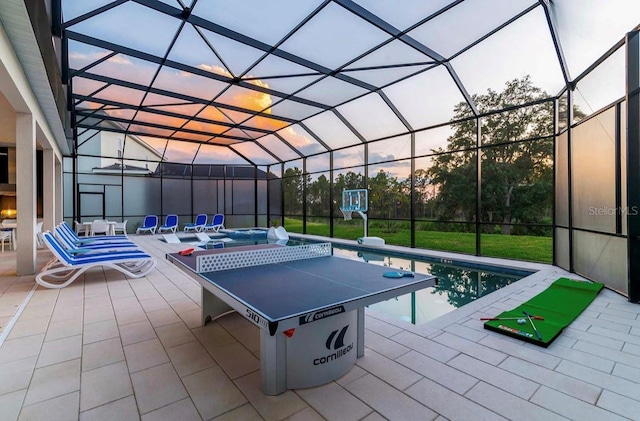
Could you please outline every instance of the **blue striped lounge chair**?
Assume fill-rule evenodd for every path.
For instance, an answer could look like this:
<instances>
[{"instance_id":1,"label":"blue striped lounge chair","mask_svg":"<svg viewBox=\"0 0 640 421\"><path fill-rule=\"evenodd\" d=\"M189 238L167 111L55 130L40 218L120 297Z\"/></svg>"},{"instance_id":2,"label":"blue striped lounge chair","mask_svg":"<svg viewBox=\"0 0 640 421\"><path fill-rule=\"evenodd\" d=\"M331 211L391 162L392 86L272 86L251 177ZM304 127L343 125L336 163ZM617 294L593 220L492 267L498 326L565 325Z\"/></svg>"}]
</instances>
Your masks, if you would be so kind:
<instances>
[{"instance_id":1,"label":"blue striped lounge chair","mask_svg":"<svg viewBox=\"0 0 640 421\"><path fill-rule=\"evenodd\" d=\"M155 259L139 249L131 249L112 251L85 253L76 255L69 252L51 232L48 231L42 234L45 244L53 254L53 257L36 276L35 281L42 286L57 289L66 287L72 283L82 274L89 269L99 266L114 269L131 278L139 278L145 276L154 269L157 263Z\"/></svg>"},{"instance_id":2,"label":"blue striped lounge chair","mask_svg":"<svg viewBox=\"0 0 640 421\"><path fill-rule=\"evenodd\" d=\"M79 237L75 231L64 221L57 226L67 234L68 238L72 240L75 245L77 246L81 244L99 244L111 242L130 242L127 236L121 235L110 236L88 237Z\"/></svg>"},{"instance_id":3,"label":"blue striped lounge chair","mask_svg":"<svg viewBox=\"0 0 640 421\"><path fill-rule=\"evenodd\" d=\"M79 249L83 252L112 250L125 249L137 249L138 247L136 244L130 241L124 241L118 242L114 241L96 242L76 243L67 230L60 225L54 228L54 233L56 237L65 248L71 253L80 253Z\"/></svg>"}]
</instances>

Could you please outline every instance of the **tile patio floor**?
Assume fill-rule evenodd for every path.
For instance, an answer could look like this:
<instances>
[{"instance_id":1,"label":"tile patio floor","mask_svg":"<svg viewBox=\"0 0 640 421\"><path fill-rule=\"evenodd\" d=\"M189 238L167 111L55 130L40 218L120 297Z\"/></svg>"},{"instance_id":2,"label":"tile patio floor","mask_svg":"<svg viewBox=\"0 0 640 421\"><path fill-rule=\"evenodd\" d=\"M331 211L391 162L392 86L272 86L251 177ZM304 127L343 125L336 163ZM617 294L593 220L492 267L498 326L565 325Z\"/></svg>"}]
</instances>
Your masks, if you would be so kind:
<instances>
[{"instance_id":1,"label":"tile patio floor","mask_svg":"<svg viewBox=\"0 0 640 421\"><path fill-rule=\"evenodd\" d=\"M199 327L199 285L164 260L164 254L184 247L160 242L154 236L131 237L159 260L158 268L145 278L128 280L118 272L95 269L64 290L35 289L0 349L0 420L211 420L376 420L387 419L410 420L599 420L640 419L640 306L611 291L603 290L585 312L546 350L483 329L478 317L494 315L532 297L566 272L546 265L536 274L431 322L416 327L369 312L366 321L366 354L347 375L335 382L316 388L289 391L277 397L265 396L260 389L258 329L235 313L203 327ZM15 277L15 252L6 252L0 258L0 334L5 331L34 285L33 276ZM40 265L49 259L48 251L38 251Z\"/></svg>"}]
</instances>

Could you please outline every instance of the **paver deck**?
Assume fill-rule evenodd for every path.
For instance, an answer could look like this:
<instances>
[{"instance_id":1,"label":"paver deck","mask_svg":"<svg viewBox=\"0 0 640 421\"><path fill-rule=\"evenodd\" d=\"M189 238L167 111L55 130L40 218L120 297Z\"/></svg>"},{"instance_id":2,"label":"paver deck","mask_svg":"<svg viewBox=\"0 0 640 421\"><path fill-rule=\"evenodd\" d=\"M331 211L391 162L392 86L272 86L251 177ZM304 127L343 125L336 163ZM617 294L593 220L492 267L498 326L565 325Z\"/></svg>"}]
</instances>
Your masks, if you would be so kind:
<instances>
[{"instance_id":1,"label":"paver deck","mask_svg":"<svg viewBox=\"0 0 640 421\"><path fill-rule=\"evenodd\" d=\"M484 330L479 317L493 316L532 297L560 276L574 276L554 266L523 264L539 272L426 324L414 326L368 310L365 355L348 374L335 382L315 388L290 391L278 396L265 396L260 389L258 329L236 313L200 328L200 286L166 261L163 255L185 248L180 244L165 244L153 236L131 236L134 241L158 259L158 269L142 279L127 279L118 272L96 268L67 288L60 290L35 289L25 306L20 307L34 286L33 276L15 277L15 252L5 252L0 257L0 335L11 322L12 327L0 350L0 420L39 419L248 420L332 420L391 419L444 420L555 419L598 420L637 419L640 412L640 307L613 291L603 290L582 315L547 349ZM42 265L50 256L43 249L37 253Z\"/></svg>"}]
</instances>

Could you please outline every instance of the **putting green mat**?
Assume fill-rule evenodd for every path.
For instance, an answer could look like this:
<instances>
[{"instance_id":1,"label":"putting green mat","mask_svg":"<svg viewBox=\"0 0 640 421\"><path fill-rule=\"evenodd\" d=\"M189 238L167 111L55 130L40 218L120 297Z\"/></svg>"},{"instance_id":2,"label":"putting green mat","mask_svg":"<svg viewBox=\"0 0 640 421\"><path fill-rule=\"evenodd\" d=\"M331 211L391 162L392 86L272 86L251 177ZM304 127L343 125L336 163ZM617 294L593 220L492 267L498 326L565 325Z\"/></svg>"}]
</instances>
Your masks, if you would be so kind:
<instances>
[{"instance_id":1,"label":"putting green mat","mask_svg":"<svg viewBox=\"0 0 640 421\"><path fill-rule=\"evenodd\" d=\"M484 328L523 340L546 348L558 337L562 330L574 320L595 298L604 285L600 283L595 283L571 280L567 278L560 278L542 292L514 309L502 313L495 318L509 318L524 319L525 323L521 324L516 320L492 320L485 323ZM541 338L540 340L537 334L524 312L528 313L532 316L541 316L544 320L531 319Z\"/></svg>"}]
</instances>

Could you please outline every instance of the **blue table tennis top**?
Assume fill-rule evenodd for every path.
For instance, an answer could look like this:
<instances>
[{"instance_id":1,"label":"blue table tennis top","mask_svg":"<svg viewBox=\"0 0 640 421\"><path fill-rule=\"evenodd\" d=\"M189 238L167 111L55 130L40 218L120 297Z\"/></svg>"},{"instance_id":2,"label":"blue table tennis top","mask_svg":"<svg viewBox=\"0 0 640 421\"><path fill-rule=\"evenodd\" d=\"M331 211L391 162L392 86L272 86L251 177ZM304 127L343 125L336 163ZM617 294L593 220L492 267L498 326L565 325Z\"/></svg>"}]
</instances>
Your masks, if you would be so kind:
<instances>
[{"instance_id":1,"label":"blue table tennis top","mask_svg":"<svg viewBox=\"0 0 640 421\"><path fill-rule=\"evenodd\" d=\"M315 310L345 303L411 285L424 283L428 280L435 284L435 277L423 274L417 274L412 278L383 278L383 272L388 272L390 268L338 257L331 256L215 272L203 273L199 275L218 287L224 290L246 305L255 309L272 321L278 321Z\"/></svg>"}]
</instances>

